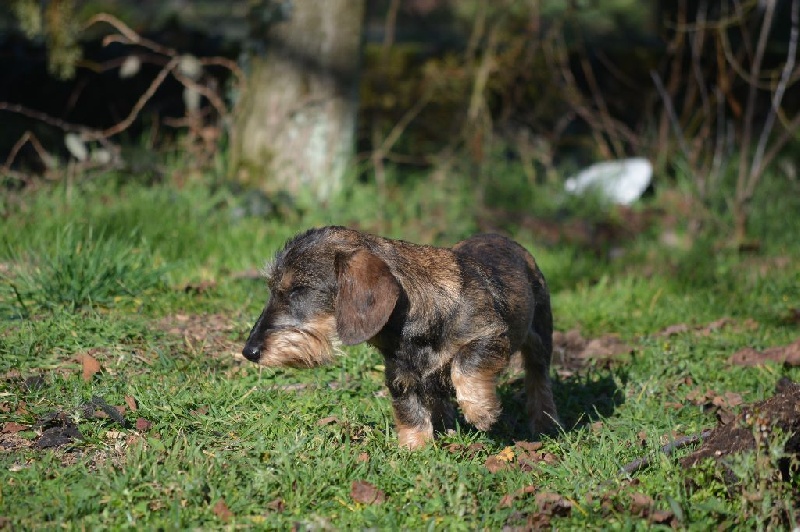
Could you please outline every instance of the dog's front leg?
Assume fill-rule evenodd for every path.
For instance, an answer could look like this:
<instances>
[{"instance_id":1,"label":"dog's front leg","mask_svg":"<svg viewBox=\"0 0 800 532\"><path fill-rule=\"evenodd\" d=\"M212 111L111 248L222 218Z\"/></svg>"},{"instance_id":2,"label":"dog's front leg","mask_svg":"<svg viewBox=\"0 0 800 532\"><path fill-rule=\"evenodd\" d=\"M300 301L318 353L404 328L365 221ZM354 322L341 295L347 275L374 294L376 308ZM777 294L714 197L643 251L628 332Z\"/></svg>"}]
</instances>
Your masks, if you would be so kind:
<instances>
[{"instance_id":1,"label":"dog's front leg","mask_svg":"<svg viewBox=\"0 0 800 532\"><path fill-rule=\"evenodd\" d=\"M395 423L400 446L415 449L422 447L429 441L433 439L433 430L432 415L422 398L417 393L408 391L392 398Z\"/></svg>"},{"instance_id":2,"label":"dog's front leg","mask_svg":"<svg viewBox=\"0 0 800 532\"><path fill-rule=\"evenodd\" d=\"M392 397L393 413L400 446L415 449L422 447L429 441L433 439L433 414L430 403L423 397L421 382L410 373L401 371L397 368L393 360L387 358L386 369L386 383Z\"/></svg>"}]
</instances>

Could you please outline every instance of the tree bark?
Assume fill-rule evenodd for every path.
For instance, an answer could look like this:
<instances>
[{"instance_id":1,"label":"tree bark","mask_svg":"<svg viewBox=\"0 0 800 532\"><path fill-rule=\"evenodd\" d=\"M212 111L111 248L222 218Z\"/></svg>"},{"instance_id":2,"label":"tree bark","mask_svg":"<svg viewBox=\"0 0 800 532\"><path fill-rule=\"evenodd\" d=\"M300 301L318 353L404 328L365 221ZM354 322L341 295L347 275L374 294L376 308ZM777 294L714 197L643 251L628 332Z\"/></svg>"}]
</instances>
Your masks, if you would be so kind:
<instances>
[{"instance_id":1,"label":"tree bark","mask_svg":"<svg viewBox=\"0 0 800 532\"><path fill-rule=\"evenodd\" d=\"M282 190L294 194L311 192L318 200L324 200L339 189L354 152L358 101L358 74L365 1L361 0L294 0L287 20L279 22L270 28L266 54L252 57L247 86L235 122L237 145L232 146L232 162L240 181L255 184L267 192Z\"/></svg>"}]
</instances>

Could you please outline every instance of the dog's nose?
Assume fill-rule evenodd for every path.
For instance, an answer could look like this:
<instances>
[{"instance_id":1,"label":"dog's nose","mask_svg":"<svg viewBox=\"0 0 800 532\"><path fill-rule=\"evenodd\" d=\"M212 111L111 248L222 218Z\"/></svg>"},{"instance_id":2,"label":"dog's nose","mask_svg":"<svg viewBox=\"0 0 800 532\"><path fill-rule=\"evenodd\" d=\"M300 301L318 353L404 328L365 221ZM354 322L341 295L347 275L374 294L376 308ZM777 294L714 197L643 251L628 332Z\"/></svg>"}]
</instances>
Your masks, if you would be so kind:
<instances>
[{"instance_id":1,"label":"dog's nose","mask_svg":"<svg viewBox=\"0 0 800 532\"><path fill-rule=\"evenodd\" d=\"M247 359L254 362L259 362L261 349L257 346L246 345L242 352L243 356Z\"/></svg>"}]
</instances>

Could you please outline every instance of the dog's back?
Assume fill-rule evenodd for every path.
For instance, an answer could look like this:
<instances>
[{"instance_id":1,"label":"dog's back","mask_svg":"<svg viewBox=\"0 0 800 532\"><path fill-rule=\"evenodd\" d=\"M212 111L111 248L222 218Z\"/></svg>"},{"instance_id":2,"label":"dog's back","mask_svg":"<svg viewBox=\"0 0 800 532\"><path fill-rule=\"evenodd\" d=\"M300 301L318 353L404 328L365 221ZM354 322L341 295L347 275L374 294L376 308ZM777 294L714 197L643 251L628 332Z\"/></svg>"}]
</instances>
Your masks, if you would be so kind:
<instances>
[{"instance_id":1,"label":"dog's back","mask_svg":"<svg viewBox=\"0 0 800 532\"><path fill-rule=\"evenodd\" d=\"M495 288L503 292L502 299L509 303L509 320L525 319L525 328L531 327L540 336L548 358L552 350L552 317L549 296L545 279L531 254L517 242L497 234L484 234L475 236L460 242L451 248L458 255L463 256L479 264L486 272L488 280Z\"/></svg>"}]
</instances>

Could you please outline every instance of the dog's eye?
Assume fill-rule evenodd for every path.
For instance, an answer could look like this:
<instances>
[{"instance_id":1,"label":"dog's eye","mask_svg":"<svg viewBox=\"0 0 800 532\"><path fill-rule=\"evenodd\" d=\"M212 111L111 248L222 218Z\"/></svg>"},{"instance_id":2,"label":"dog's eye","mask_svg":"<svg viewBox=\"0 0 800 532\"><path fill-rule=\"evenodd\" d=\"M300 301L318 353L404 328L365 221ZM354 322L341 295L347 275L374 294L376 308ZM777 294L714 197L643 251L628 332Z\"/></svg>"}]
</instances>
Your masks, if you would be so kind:
<instances>
[{"instance_id":1,"label":"dog's eye","mask_svg":"<svg viewBox=\"0 0 800 532\"><path fill-rule=\"evenodd\" d=\"M308 292L309 288L310 287L302 285L298 285L291 288L289 292L289 298L294 299L302 296Z\"/></svg>"}]
</instances>

